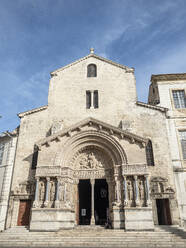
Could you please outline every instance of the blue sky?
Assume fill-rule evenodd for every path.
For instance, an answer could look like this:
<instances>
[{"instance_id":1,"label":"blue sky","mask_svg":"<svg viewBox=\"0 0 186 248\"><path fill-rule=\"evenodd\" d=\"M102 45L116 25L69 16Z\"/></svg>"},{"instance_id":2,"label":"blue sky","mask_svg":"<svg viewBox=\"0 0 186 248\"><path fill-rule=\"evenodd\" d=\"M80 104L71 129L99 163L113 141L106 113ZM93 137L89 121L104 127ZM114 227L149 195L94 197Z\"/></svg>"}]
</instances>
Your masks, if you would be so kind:
<instances>
[{"instance_id":1,"label":"blue sky","mask_svg":"<svg viewBox=\"0 0 186 248\"><path fill-rule=\"evenodd\" d=\"M147 100L148 90L151 74L186 72L186 0L180 0L72 0L0 0L0 86L1 91L0 108L0 132L7 130L12 130L19 125L19 119L16 114L21 112L47 104L48 87L50 76L50 72L89 54L89 48L94 46L96 54L100 55L119 63L135 68L135 72L137 84L138 100L146 102Z\"/></svg>"}]
</instances>

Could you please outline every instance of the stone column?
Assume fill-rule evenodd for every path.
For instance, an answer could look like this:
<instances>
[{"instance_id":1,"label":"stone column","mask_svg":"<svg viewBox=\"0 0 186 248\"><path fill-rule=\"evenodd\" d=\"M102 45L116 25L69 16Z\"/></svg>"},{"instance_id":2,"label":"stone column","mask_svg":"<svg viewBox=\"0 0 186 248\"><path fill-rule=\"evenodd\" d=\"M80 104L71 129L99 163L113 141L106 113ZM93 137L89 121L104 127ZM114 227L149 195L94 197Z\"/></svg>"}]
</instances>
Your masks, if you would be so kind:
<instances>
[{"instance_id":1,"label":"stone column","mask_svg":"<svg viewBox=\"0 0 186 248\"><path fill-rule=\"evenodd\" d=\"M135 195L135 202L136 206L139 206L139 196L138 187L138 183L137 179L138 179L137 175L134 176L134 181Z\"/></svg>"},{"instance_id":2,"label":"stone column","mask_svg":"<svg viewBox=\"0 0 186 248\"><path fill-rule=\"evenodd\" d=\"M128 204L128 198L127 185L127 176L123 176L124 178L124 206L127 206Z\"/></svg>"},{"instance_id":3,"label":"stone column","mask_svg":"<svg viewBox=\"0 0 186 248\"><path fill-rule=\"evenodd\" d=\"M38 200L39 196L39 177L37 177L36 180L35 197L33 205L33 207L37 208L38 206L39 208L39 201L38 203L39 199Z\"/></svg>"},{"instance_id":4,"label":"stone column","mask_svg":"<svg viewBox=\"0 0 186 248\"><path fill-rule=\"evenodd\" d=\"M91 95L91 106L90 107L91 109L94 108L94 91L90 91Z\"/></svg>"},{"instance_id":5,"label":"stone column","mask_svg":"<svg viewBox=\"0 0 186 248\"><path fill-rule=\"evenodd\" d=\"M55 208L59 208L59 189L60 179L61 178L57 177L56 191L55 205Z\"/></svg>"},{"instance_id":6,"label":"stone column","mask_svg":"<svg viewBox=\"0 0 186 248\"><path fill-rule=\"evenodd\" d=\"M46 180L47 180L46 189L45 199L44 206L47 207L48 207L49 199L50 184L50 177L47 177Z\"/></svg>"},{"instance_id":7,"label":"stone column","mask_svg":"<svg viewBox=\"0 0 186 248\"><path fill-rule=\"evenodd\" d=\"M146 206L147 206L151 205L150 194L149 180L149 176L148 175L144 175L145 179L145 186L146 200Z\"/></svg>"},{"instance_id":8,"label":"stone column","mask_svg":"<svg viewBox=\"0 0 186 248\"><path fill-rule=\"evenodd\" d=\"M95 179L92 179L90 180L91 184L91 225L95 225L95 214L94 211L95 213L94 208L94 191Z\"/></svg>"}]
</instances>

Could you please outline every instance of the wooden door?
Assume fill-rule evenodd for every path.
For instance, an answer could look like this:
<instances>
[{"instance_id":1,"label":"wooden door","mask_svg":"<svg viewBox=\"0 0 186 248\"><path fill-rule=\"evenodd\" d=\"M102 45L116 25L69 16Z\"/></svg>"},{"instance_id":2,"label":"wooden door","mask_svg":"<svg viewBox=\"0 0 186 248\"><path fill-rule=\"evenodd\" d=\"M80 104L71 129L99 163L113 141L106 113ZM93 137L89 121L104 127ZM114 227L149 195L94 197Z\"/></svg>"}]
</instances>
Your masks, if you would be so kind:
<instances>
[{"instance_id":1,"label":"wooden door","mask_svg":"<svg viewBox=\"0 0 186 248\"><path fill-rule=\"evenodd\" d=\"M31 201L29 200L20 200L19 210L18 219L17 225L20 226L28 226L30 221L30 217Z\"/></svg>"},{"instance_id":2,"label":"wooden door","mask_svg":"<svg viewBox=\"0 0 186 248\"><path fill-rule=\"evenodd\" d=\"M166 225L171 225L172 224L171 217L170 208L169 199L165 199L164 201L165 201L164 207L165 205L166 219Z\"/></svg>"},{"instance_id":3,"label":"wooden door","mask_svg":"<svg viewBox=\"0 0 186 248\"><path fill-rule=\"evenodd\" d=\"M169 199L157 199L156 202L157 206L157 210L158 218L159 225L171 225L172 221L171 220L171 216L169 203Z\"/></svg>"}]
</instances>

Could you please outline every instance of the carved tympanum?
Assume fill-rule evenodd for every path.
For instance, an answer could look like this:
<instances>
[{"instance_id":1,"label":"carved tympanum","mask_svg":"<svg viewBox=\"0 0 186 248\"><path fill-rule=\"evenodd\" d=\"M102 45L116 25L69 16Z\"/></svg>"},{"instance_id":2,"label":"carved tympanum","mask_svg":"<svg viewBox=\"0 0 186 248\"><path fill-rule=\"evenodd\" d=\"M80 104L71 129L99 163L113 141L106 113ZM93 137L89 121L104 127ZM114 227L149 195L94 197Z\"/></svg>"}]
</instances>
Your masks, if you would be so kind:
<instances>
[{"instance_id":1,"label":"carved tympanum","mask_svg":"<svg viewBox=\"0 0 186 248\"><path fill-rule=\"evenodd\" d=\"M77 152L72 159L70 163L73 169L98 169L105 168L105 166L108 168L112 165L104 153L98 149L97 149L93 147L88 147Z\"/></svg>"}]
</instances>

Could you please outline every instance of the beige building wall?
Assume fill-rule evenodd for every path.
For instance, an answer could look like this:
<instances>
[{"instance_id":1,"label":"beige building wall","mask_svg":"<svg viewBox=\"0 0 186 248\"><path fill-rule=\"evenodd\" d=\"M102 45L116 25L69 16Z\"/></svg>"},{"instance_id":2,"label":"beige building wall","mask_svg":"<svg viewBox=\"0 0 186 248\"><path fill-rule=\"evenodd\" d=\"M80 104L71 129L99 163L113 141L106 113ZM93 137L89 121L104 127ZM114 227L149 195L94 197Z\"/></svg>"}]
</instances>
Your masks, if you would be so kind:
<instances>
[{"instance_id":1,"label":"beige building wall","mask_svg":"<svg viewBox=\"0 0 186 248\"><path fill-rule=\"evenodd\" d=\"M153 147L155 166L149 166L151 178L160 176L168 181L168 186L175 190L175 185L172 168L172 163L169 148L165 110L159 107L154 107L147 104L137 102L136 87L136 83L133 69L115 63L99 57L91 53L90 55L63 68L57 70L52 73L49 88L48 105L40 108L19 114L21 120L19 137L13 179L11 200L13 207L9 215L9 226L13 226L17 225L19 202L20 199L29 199L33 200L33 191L29 196L20 192L20 185L26 182L35 180L35 171L31 167L34 148L34 144L56 132L70 127L78 122L90 117L119 128L122 121L124 130L130 132L146 139L151 139ZM86 91L98 90L99 98L99 109L86 109ZM144 161L144 153L138 154L135 150L135 148L131 149L124 141L120 141L122 146L128 157L131 163ZM172 223L179 224L179 214L177 210L176 194L170 203ZM87 66L92 63L96 64L97 68L97 78L87 78ZM154 221L157 225L157 215L155 198L153 204ZM50 162L49 156L43 158L46 164Z\"/></svg>"},{"instance_id":2,"label":"beige building wall","mask_svg":"<svg viewBox=\"0 0 186 248\"><path fill-rule=\"evenodd\" d=\"M2 160L2 162L0 165L0 230L4 230L5 228L6 221L7 215L10 192L14 162L16 149L17 141L17 136L16 132L13 133L1 134L0 139L0 144L3 144L4 148Z\"/></svg>"},{"instance_id":3,"label":"beige building wall","mask_svg":"<svg viewBox=\"0 0 186 248\"><path fill-rule=\"evenodd\" d=\"M149 102L156 105L155 100L158 98L159 102L157 106L165 107L168 109L166 114L169 143L171 154L172 163L178 198L179 209L182 225L186 227L186 186L185 188L186 182L186 161L183 157L182 151L181 142L179 131L186 131L186 108L175 108L173 96L173 90L184 90L186 93L186 74L182 74L175 74L153 75L151 79L151 84L149 94Z\"/></svg>"}]
</instances>

